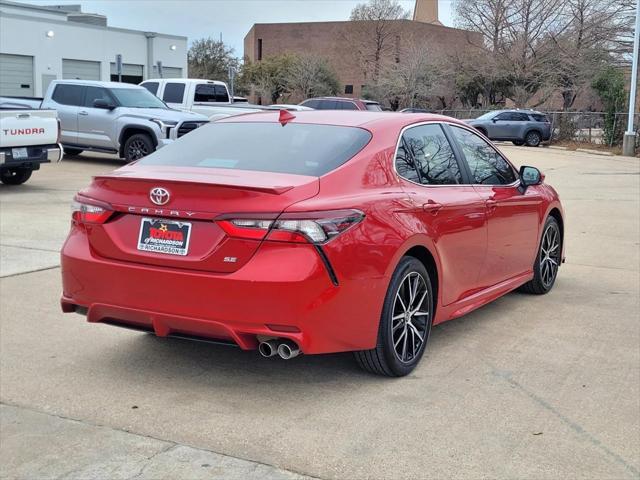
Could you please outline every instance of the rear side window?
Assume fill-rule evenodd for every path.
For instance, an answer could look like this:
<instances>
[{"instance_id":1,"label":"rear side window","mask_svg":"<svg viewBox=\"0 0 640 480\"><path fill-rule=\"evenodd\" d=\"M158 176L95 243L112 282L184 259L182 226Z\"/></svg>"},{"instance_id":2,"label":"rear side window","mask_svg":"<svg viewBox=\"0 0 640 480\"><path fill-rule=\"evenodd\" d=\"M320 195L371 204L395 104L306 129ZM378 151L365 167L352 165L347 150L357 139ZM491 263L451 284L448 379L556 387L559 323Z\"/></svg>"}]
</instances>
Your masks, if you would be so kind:
<instances>
[{"instance_id":1,"label":"rear side window","mask_svg":"<svg viewBox=\"0 0 640 480\"><path fill-rule=\"evenodd\" d=\"M551 123L548 117L546 115L542 114L531 114L531 117L537 122Z\"/></svg>"},{"instance_id":2,"label":"rear side window","mask_svg":"<svg viewBox=\"0 0 640 480\"><path fill-rule=\"evenodd\" d=\"M338 102L341 110L358 110L358 108L355 103L348 101L340 101L342 102Z\"/></svg>"},{"instance_id":3,"label":"rear side window","mask_svg":"<svg viewBox=\"0 0 640 480\"><path fill-rule=\"evenodd\" d=\"M230 123L211 123L199 128L169 145L144 158L140 163L148 165L162 165L217 168L297 174L311 176L322 176L343 164L356 154L369 142L372 134L361 128L311 124L288 124L283 127L278 123L258 122L254 123L244 122Z\"/></svg>"},{"instance_id":4,"label":"rear side window","mask_svg":"<svg viewBox=\"0 0 640 480\"><path fill-rule=\"evenodd\" d=\"M338 102L334 100L319 100L318 105L315 109L324 110L335 110L339 109Z\"/></svg>"},{"instance_id":5,"label":"rear side window","mask_svg":"<svg viewBox=\"0 0 640 480\"><path fill-rule=\"evenodd\" d=\"M77 106L82 106L83 104L84 93L85 87L81 85L59 84L55 88L54 92L52 96L52 100L62 105Z\"/></svg>"},{"instance_id":6,"label":"rear side window","mask_svg":"<svg viewBox=\"0 0 640 480\"><path fill-rule=\"evenodd\" d=\"M495 149L479 136L463 128L452 126L453 133L463 153L471 173L472 179L476 184L493 185L507 185L516 181L516 175L512 167Z\"/></svg>"},{"instance_id":7,"label":"rear side window","mask_svg":"<svg viewBox=\"0 0 640 480\"><path fill-rule=\"evenodd\" d=\"M401 139L396 158L396 169L399 175L408 180L425 185L442 185L462 183L461 172L452 149L440 126L436 124L431 124L414 127L406 130Z\"/></svg>"},{"instance_id":8,"label":"rear side window","mask_svg":"<svg viewBox=\"0 0 640 480\"><path fill-rule=\"evenodd\" d=\"M302 102L300 105L310 108L317 109L319 104L319 101L317 100L309 100Z\"/></svg>"},{"instance_id":9,"label":"rear side window","mask_svg":"<svg viewBox=\"0 0 640 480\"><path fill-rule=\"evenodd\" d=\"M183 103L184 92L185 88L185 84L181 83L166 83L163 95L163 100L168 103Z\"/></svg>"},{"instance_id":10,"label":"rear side window","mask_svg":"<svg viewBox=\"0 0 640 480\"><path fill-rule=\"evenodd\" d=\"M222 85L206 84L200 84L196 86L195 92L194 101L199 102L223 102L228 103L229 99L226 88Z\"/></svg>"},{"instance_id":11,"label":"rear side window","mask_svg":"<svg viewBox=\"0 0 640 480\"><path fill-rule=\"evenodd\" d=\"M156 95L158 90L159 84L158 82L145 82L140 85L145 88L150 92L155 95Z\"/></svg>"}]
</instances>

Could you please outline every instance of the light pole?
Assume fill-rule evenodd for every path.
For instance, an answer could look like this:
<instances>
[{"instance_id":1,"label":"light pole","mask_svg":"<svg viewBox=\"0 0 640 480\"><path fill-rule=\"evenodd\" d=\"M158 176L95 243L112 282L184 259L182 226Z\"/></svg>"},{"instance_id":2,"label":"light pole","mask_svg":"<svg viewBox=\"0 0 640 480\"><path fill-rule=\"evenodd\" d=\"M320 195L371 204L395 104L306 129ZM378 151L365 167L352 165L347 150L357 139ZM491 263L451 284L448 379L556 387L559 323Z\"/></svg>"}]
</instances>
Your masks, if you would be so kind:
<instances>
[{"instance_id":1,"label":"light pole","mask_svg":"<svg viewBox=\"0 0 640 480\"><path fill-rule=\"evenodd\" d=\"M636 17L634 37L634 43L630 91L629 106L628 121L627 130L624 135L623 144L623 155L628 156L634 156L636 136L634 129L634 123L635 105L637 86L638 64L638 58L640 43L640 0L637 0L636 7Z\"/></svg>"}]
</instances>

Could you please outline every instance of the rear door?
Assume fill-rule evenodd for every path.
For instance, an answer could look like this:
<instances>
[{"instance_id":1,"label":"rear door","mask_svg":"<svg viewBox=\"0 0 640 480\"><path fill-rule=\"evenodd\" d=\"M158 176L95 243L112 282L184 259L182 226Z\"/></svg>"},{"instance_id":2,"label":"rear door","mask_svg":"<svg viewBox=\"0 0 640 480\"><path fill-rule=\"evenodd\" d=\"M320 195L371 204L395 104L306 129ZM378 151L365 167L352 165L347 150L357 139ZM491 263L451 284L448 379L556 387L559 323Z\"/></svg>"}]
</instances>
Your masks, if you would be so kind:
<instances>
[{"instance_id":1,"label":"rear door","mask_svg":"<svg viewBox=\"0 0 640 480\"><path fill-rule=\"evenodd\" d=\"M59 119L61 124L61 142L65 144L78 145L78 116L80 108L84 106L84 94L86 87L82 85L74 84L57 84L52 94L52 99L53 107L57 110Z\"/></svg>"},{"instance_id":2,"label":"rear door","mask_svg":"<svg viewBox=\"0 0 640 480\"><path fill-rule=\"evenodd\" d=\"M524 194L520 192L518 175L513 167L495 148L471 130L456 126L449 127L462 153L475 189L484 202L488 221L487 251L486 260L480 274L481 283L486 287L499 283L531 270L537 249L539 224L540 226L539 209L543 199L534 189L528 189Z\"/></svg>"},{"instance_id":3,"label":"rear door","mask_svg":"<svg viewBox=\"0 0 640 480\"><path fill-rule=\"evenodd\" d=\"M78 143L82 145L90 145L94 147L110 148L114 148L113 140L115 127L116 109L111 110L93 107L96 100L103 100L114 105L117 103L107 89L101 87L87 86L85 89L85 94L82 108L78 110Z\"/></svg>"},{"instance_id":4,"label":"rear door","mask_svg":"<svg viewBox=\"0 0 640 480\"><path fill-rule=\"evenodd\" d=\"M423 223L423 228L435 241L442 268L444 286L441 290L444 304L448 305L470 295L476 287L479 274L485 260L487 236L486 216L484 203L476 190L465 182L465 175L441 124L431 123L408 128L403 132L396 158L396 169L403 182L403 186L414 203L416 213Z\"/></svg>"}]
</instances>

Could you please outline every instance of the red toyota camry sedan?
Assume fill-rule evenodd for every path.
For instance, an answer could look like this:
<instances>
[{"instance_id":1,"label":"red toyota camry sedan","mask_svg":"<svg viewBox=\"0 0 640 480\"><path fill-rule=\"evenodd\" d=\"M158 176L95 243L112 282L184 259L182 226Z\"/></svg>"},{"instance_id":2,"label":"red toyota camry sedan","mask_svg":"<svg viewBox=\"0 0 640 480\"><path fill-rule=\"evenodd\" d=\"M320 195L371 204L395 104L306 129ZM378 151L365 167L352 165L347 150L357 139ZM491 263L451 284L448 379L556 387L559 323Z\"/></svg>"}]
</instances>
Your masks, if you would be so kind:
<instances>
[{"instance_id":1,"label":"red toyota camry sedan","mask_svg":"<svg viewBox=\"0 0 640 480\"><path fill-rule=\"evenodd\" d=\"M394 377L409 374L423 356L432 325L459 317L517 288L540 295L552 290L564 253L564 219L557 193L534 166L517 169L486 138L457 120L436 115L336 111L284 112L246 114L209 124L139 161L96 178L74 198L71 230L62 251L63 311L86 314L89 322L100 322L152 332L159 336L176 336L234 344L245 350L257 349L266 357L353 351L360 366L369 371Z\"/></svg>"}]
</instances>

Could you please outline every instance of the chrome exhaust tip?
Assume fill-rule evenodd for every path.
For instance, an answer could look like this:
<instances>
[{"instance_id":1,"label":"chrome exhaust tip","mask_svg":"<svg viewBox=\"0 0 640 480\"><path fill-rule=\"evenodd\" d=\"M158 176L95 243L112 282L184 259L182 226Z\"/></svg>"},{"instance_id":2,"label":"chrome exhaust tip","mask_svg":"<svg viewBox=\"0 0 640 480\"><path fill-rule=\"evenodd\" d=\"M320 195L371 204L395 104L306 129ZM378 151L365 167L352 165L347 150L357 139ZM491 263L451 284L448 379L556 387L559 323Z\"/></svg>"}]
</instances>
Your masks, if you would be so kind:
<instances>
[{"instance_id":1,"label":"chrome exhaust tip","mask_svg":"<svg viewBox=\"0 0 640 480\"><path fill-rule=\"evenodd\" d=\"M300 354L300 350L298 346L293 341L287 340L281 343L278 347L277 352L282 359L287 360L294 358Z\"/></svg>"},{"instance_id":2,"label":"chrome exhaust tip","mask_svg":"<svg viewBox=\"0 0 640 480\"><path fill-rule=\"evenodd\" d=\"M273 356L278 353L278 344L276 340L272 339L267 341L260 342L258 348L260 354L264 357L268 358Z\"/></svg>"}]
</instances>

